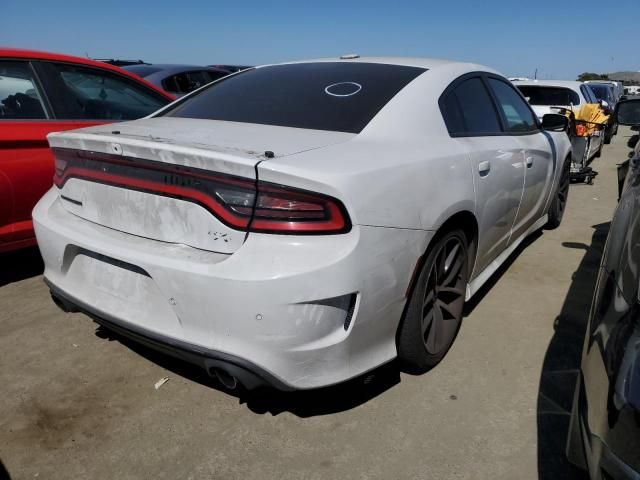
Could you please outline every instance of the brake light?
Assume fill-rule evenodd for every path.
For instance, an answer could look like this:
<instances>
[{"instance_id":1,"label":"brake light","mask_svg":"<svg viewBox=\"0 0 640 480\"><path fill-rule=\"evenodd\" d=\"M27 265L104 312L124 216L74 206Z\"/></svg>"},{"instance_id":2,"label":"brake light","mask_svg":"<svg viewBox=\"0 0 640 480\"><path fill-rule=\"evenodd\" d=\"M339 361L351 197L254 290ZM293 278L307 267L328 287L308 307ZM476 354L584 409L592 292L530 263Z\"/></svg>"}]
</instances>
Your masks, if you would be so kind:
<instances>
[{"instance_id":1,"label":"brake light","mask_svg":"<svg viewBox=\"0 0 640 480\"><path fill-rule=\"evenodd\" d=\"M54 183L61 189L69 178L80 178L86 180L174 198L199 204L228 226L232 228L257 232L291 234L321 234L346 233L351 227L345 208L337 199L321 194L284 186L193 168L134 158L54 147L55 163Z\"/></svg>"},{"instance_id":2,"label":"brake light","mask_svg":"<svg viewBox=\"0 0 640 480\"><path fill-rule=\"evenodd\" d=\"M255 206L253 218L250 225L250 231L281 233L310 233L342 233L349 230L350 226L345 209L339 201L331 197L320 194L282 186L275 185L258 181L258 198Z\"/></svg>"}]
</instances>

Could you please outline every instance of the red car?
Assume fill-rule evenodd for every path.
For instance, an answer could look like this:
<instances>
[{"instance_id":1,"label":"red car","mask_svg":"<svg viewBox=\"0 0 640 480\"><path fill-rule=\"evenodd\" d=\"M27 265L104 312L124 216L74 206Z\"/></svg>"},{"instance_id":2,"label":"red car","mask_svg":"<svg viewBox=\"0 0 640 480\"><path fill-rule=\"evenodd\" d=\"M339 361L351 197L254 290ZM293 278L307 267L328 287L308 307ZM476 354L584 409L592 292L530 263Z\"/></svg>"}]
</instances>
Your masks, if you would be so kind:
<instances>
[{"instance_id":1,"label":"red car","mask_svg":"<svg viewBox=\"0 0 640 480\"><path fill-rule=\"evenodd\" d=\"M108 64L87 59L43 52L12 49L0 49L0 253L36 244L31 217L31 211L41 196L51 187L54 170L54 161L47 144L46 136L49 132L68 130L93 125L143 117L172 101L174 97L137 76Z\"/></svg>"}]
</instances>

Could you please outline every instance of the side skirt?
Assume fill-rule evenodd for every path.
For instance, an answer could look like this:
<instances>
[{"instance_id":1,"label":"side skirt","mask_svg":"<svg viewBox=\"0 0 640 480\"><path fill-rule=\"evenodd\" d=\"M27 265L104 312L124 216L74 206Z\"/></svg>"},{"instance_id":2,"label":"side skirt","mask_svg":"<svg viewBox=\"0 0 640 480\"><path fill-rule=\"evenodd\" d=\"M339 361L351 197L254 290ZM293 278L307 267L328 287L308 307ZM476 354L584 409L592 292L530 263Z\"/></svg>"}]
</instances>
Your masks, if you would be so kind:
<instances>
[{"instance_id":1,"label":"side skirt","mask_svg":"<svg viewBox=\"0 0 640 480\"><path fill-rule=\"evenodd\" d=\"M527 237L544 226L548 220L548 214L545 214L517 239L514 241L499 255L474 279L467 285L465 300L468 301L486 282L510 256Z\"/></svg>"}]
</instances>

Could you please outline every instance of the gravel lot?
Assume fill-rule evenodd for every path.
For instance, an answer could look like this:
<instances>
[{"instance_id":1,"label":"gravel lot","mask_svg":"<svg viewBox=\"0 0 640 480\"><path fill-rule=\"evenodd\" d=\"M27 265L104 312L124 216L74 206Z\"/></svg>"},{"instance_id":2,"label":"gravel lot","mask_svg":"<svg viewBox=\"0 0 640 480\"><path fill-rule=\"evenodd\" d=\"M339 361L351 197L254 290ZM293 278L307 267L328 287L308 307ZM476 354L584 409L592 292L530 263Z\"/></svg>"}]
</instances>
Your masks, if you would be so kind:
<instances>
[{"instance_id":1,"label":"gravel lot","mask_svg":"<svg viewBox=\"0 0 640 480\"><path fill-rule=\"evenodd\" d=\"M470 304L458 339L440 367L420 377L399 374L393 364L380 370L371 378L320 391L291 394L262 393L247 397L230 394L196 369L120 340L99 328L82 314L64 314L52 303L42 279L42 266L36 250L0 256L0 412L0 458L11 479L119 478L324 479L330 478L529 479L579 478L562 457L568 416L595 274L617 197L616 163L626 158L630 131L623 128L592 166L600 172L593 185L572 185L563 226L535 236ZM154 384L164 376L170 380L156 391Z\"/></svg>"}]
</instances>

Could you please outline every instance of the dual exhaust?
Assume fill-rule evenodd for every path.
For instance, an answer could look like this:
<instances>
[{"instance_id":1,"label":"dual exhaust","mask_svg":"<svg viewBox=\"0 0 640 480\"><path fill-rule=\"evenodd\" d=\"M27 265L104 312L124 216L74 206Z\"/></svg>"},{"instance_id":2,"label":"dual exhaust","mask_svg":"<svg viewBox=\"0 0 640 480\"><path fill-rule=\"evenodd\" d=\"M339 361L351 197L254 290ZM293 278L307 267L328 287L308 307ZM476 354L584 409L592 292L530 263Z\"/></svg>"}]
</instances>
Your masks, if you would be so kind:
<instances>
[{"instance_id":1,"label":"dual exhaust","mask_svg":"<svg viewBox=\"0 0 640 480\"><path fill-rule=\"evenodd\" d=\"M220 368L212 368L207 371L211 377L216 377L224 387L230 390L235 390L240 384L239 380L234 376L230 374L224 370Z\"/></svg>"},{"instance_id":2,"label":"dual exhaust","mask_svg":"<svg viewBox=\"0 0 640 480\"><path fill-rule=\"evenodd\" d=\"M236 390L241 386L248 390L251 390L259 386L264 385L264 381L259 377L243 368L233 364L214 360L205 360L204 365L205 369L211 378L216 378L227 390ZM51 292L51 297L54 303L64 312L71 313L82 311L83 310L72 302L52 291ZM125 333L116 328L115 331L127 336ZM103 325L103 322L97 320L97 318L92 316L99 324ZM113 328L113 326L106 325L106 328ZM239 378L244 379L241 382ZM200 365L203 363L196 362Z\"/></svg>"}]
</instances>

